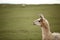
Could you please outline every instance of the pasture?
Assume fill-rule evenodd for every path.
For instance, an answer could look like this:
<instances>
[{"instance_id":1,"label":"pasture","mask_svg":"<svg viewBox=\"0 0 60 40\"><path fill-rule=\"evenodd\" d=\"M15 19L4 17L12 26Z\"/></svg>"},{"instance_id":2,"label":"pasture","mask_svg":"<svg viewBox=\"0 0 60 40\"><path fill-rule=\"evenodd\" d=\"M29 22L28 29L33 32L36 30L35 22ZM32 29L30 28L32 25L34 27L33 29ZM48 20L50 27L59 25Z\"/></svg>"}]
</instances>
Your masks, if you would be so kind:
<instances>
[{"instance_id":1,"label":"pasture","mask_svg":"<svg viewBox=\"0 0 60 40\"><path fill-rule=\"evenodd\" d=\"M42 13L43 13L43 14L49 22L50 23L50 27L52 32L60 32L60 4L53 4L47 5L49 4L44 5L40 4L42 5L30 5L22 6L22 4L0 4L0 40L41 40L41 30L39 26L33 25L33 21L38 18L39 18L39 14Z\"/></svg>"}]
</instances>

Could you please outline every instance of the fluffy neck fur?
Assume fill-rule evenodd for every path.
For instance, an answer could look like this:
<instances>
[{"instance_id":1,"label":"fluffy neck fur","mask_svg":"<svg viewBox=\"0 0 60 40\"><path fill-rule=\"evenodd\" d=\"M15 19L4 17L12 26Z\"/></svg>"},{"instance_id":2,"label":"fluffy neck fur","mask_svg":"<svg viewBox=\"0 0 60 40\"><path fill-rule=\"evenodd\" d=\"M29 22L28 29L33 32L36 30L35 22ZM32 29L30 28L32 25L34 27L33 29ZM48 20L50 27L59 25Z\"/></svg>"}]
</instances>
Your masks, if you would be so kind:
<instances>
[{"instance_id":1,"label":"fluffy neck fur","mask_svg":"<svg viewBox=\"0 0 60 40\"><path fill-rule=\"evenodd\" d=\"M43 24L41 28L42 30L42 39L45 40L51 40L51 34L49 24L48 25L44 24Z\"/></svg>"}]
</instances>

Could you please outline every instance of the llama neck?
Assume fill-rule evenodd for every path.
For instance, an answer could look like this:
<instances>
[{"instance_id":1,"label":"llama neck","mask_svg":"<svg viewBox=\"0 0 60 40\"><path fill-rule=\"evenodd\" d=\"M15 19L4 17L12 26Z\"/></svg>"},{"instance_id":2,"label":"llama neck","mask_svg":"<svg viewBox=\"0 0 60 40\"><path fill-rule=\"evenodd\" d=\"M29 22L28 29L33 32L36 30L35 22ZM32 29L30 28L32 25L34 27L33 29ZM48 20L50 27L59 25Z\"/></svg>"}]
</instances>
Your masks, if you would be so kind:
<instances>
[{"instance_id":1,"label":"llama neck","mask_svg":"<svg viewBox=\"0 0 60 40\"><path fill-rule=\"evenodd\" d=\"M43 27L41 27L42 31L42 33L46 34L44 33L49 33L50 32L50 28L47 26Z\"/></svg>"},{"instance_id":2,"label":"llama neck","mask_svg":"<svg viewBox=\"0 0 60 40\"><path fill-rule=\"evenodd\" d=\"M51 34L49 26L44 26L46 27L41 27L42 31L42 37L45 38L49 37Z\"/></svg>"}]
</instances>

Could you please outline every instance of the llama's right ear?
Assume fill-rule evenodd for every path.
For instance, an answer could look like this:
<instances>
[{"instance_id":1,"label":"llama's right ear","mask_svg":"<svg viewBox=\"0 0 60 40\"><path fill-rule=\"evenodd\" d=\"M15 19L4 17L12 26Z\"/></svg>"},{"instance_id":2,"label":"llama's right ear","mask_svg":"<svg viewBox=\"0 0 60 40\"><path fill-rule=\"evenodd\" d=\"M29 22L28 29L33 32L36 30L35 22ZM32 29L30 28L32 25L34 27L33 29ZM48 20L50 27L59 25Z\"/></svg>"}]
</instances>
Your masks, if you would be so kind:
<instances>
[{"instance_id":1,"label":"llama's right ear","mask_svg":"<svg viewBox=\"0 0 60 40\"><path fill-rule=\"evenodd\" d=\"M43 14L41 14L40 17L42 20L44 18Z\"/></svg>"}]
</instances>

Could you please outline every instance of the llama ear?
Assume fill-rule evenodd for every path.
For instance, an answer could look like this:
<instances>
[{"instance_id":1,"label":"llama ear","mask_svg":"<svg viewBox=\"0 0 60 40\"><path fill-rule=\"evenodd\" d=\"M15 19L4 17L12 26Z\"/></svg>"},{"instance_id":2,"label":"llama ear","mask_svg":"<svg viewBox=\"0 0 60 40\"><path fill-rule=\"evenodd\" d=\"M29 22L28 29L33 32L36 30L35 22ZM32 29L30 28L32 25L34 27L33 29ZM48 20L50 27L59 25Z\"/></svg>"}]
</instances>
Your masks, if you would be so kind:
<instances>
[{"instance_id":1,"label":"llama ear","mask_svg":"<svg viewBox=\"0 0 60 40\"><path fill-rule=\"evenodd\" d=\"M43 14L41 14L40 17L42 20L44 18Z\"/></svg>"}]
</instances>

